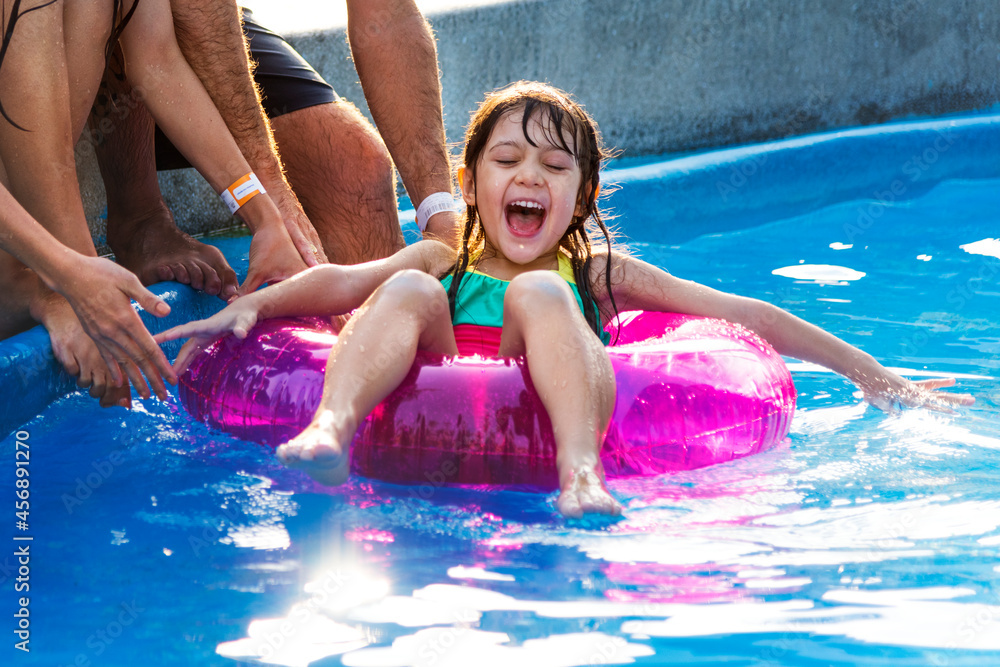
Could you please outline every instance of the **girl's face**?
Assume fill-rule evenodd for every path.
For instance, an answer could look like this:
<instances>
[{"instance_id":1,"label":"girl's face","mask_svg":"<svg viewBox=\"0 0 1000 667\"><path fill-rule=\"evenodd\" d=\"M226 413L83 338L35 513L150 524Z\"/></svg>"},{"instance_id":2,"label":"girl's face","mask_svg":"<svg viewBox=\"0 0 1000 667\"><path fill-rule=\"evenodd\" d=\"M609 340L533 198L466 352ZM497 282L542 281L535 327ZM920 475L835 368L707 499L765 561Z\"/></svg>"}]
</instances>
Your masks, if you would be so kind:
<instances>
[{"instance_id":1,"label":"girl's face","mask_svg":"<svg viewBox=\"0 0 1000 667\"><path fill-rule=\"evenodd\" d=\"M545 134L553 135L554 128L543 128L538 113L529 120L527 131L535 147L526 140L521 124L523 112L516 110L499 119L479 159L475 183L467 172L459 174L465 203L477 206L488 245L500 257L528 268L549 268L559 244L577 212L577 202L582 178L580 169L574 156L549 141ZM530 266L536 261L547 266Z\"/></svg>"}]
</instances>

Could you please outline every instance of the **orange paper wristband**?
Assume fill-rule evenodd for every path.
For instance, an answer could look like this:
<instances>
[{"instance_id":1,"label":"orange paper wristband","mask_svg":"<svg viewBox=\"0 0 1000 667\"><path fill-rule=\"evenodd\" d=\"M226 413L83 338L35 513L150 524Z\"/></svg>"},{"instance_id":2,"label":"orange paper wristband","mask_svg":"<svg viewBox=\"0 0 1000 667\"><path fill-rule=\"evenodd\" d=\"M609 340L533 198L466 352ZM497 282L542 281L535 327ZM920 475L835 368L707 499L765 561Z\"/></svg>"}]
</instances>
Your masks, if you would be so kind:
<instances>
[{"instance_id":1,"label":"orange paper wristband","mask_svg":"<svg viewBox=\"0 0 1000 667\"><path fill-rule=\"evenodd\" d=\"M235 214L237 210L258 194L262 194L266 192L259 180L253 172L251 172L239 179L219 195L232 214Z\"/></svg>"}]
</instances>

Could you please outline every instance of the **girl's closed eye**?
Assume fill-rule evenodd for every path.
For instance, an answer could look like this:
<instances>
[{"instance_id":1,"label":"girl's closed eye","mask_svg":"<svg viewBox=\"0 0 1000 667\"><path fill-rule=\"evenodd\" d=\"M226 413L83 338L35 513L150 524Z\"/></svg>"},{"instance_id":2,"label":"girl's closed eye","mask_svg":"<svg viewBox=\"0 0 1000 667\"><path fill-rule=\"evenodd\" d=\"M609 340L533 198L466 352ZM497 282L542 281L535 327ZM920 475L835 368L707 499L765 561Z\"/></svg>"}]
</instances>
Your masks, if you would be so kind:
<instances>
[{"instance_id":1,"label":"girl's closed eye","mask_svg":"<svg viewBox=\"0 0 1000 667\"><path fill-rule=\"evenodd\" d=\"M546 152L549 153L544 156L543 163L545 167L555 171L565 171L573 168L575 160L573 156L560 149L554 148Z\"/></svg>"},{"instance_id":2,"label":"girl's closed eye","mask_svg":"<svg viewBox=\"0 0 1000 667\"><path fill-rule=\"evenodd\" d=\"M519 155L508 147L502 150L494 151L490 157L490 158L494 163L502 165L510 165L515 164L519 161L521 156Z\"/></svg>"}]
</instances>

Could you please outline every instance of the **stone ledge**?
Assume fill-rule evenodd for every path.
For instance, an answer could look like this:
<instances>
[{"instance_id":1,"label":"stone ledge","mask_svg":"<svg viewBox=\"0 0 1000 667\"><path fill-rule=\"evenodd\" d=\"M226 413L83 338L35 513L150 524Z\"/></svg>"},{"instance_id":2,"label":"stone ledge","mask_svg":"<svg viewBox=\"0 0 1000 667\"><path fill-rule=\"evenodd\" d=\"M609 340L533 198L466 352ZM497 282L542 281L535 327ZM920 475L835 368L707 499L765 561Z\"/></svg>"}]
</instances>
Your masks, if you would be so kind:
<instances>
[{"instance_id":1,"label":"stone ledge","mask_svg":"<svg viewBox=\"0 0 1000 667\"><path fill-rule=\"evenodd\" d=\"M486 91L521 78L546 80L577 95L598 121L609 144L629 155L693 152L719 146L738 145L827 130L993 108L1000 100L1000 5L986 0L956 0L945 3L928 0L803 3L786 0L764 3L741 0L708 0L695 4L679 0L535 0L489 5L428 16L437 36L449 142L459 144L467 119ZM232 226L234 222L205 183L191 170L160 175L161 187L181 227L194 234ZM346 97L367 113L342 28L289 35L290 42ZM104 235L104 194L91 150L81 147L78 163L88 218L96 240Z\"/></svg>"}]
</instances>

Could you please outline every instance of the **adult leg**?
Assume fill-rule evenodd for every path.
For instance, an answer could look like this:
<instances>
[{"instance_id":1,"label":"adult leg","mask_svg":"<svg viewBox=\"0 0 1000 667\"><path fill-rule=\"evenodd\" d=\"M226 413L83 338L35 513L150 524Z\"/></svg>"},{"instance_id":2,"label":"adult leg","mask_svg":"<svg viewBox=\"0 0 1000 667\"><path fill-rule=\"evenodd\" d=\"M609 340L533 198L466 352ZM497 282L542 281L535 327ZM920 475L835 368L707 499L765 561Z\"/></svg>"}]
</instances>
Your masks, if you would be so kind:
<instances>
[{"instance_id":1,"label":"adult leg","mask_svg":"<svg viewBox=\"0 0 1000 667\"><path fill-rule=\"evenodd\" d=\"M404 246L399 228L391 159L378 134L353 105L339 99L331 86L280 36L256 23L251 12L245 9L243 29L254 65L252 74L271 124L253 122L245 103L256 102L256 96L232 89L228 97L218 97L246 72L246 60L221 62L213 52L226 39L231 39L236 24L225 10L188 7L179 19L174 5L179 40L185 53L224 113L228 124L245 151L259 152L262 147L270 149L269 132L273 137L285 168L285 175L303 212L331 262L351 264L387 256ZM184 161L161 137L157 137L157 158L161 168L183 166ZM279 191L276 201L287 215L288 202ZM209 33L222 42L206 42ZM267 159L258 168L266 168Z\"/></svg>"},{"instance_id":2,"label":"adult leg","mask_svg":"<svg viewBox=\"0 0 1000 667\"><path fill-rule=\"evenodd\" d=\"M16 334L35 326L36 322L31 316L30 305L45 288L40 279L29 268L9 254L0 249L0 340ZM9 191L10 185L3 162L0 156L0 183ZM0 100L2 100L2 87L0 87ZM4 119L0 118L0 123L7 123Z\"/></svg>"},{"instance_id":3,"label":"adult leg","mask_svg":"<svg viewBox=\"0 0 1000 667\"><path fill-rule=\"evenodd\" d=\"M109 0L87 0L89 1L64 2L63 17L66 63L70 89L70 110L73 136L74 140L80 136L85 126L100 85L105 67L105 47L112 28L110 16L112 4Z\"/></svg>"},{"instance_id":4,"label":"adult leg","mask_svg":"<svg viewBox=\"0 0 1000 667\"><path fill-rule=\"evenodd\" d=\"M95 255L77 184L74 151L76 132L72 111L74 96L78 97L91 87L82 63L70 66L63 28L63 7L68 18L75 3L57 3L23 15L18 21L0 73L0 97L10 117L25 130L19 129L5 122L0 123L0 150L9 181L11 192L27 211L65 244L84 254ZM83 78L75 80L71 77L78 74Z\"/></svg>"},{"instance_id":5,"label":"adult leg","mask_svg":"<svg viewBox=\"0 0 1000 667\"><path fill-rule=\"evenodd\" d=\"M351 103L339 100L331 103L308 107L275 117L271 121L274 136L286 169L286 175L306 214L315 227L330 261L334 263L353 264L388 256L404 246L398 219L392 161L378 133Z\"/></svg>"},{"instance_id":6,"label":"adult leg","mask_svg":"<svg viewBox=\"0 0 1000 667\"><path fill-rule=\"evenodd\" d=\"M72 18L73 12L63 13L64 3L57 3L24 15L19 19L0 76L0 97L9 115L29 132L0 121L0 153L10 184L10 190L28 212L65 245L85 255L95 255L78 188L73 148L75 143L73 109L82 106L72 104L92 86L83 62L70 67L64 33L64 18ZM87 336L67 301L47 288L10 255L0 254L0 281L4 315L0 335L8 336L26 327L28 314L49 331L55 356L71 374L76 375L81 386L91 386L91 394L102 398L102 405L128 404L128 387L110 388L111 376L93 341Z\"/></svg>"},{"instance_id":7,"label":"adult leg","mask_svg":"<svg viewBox=\"0 0 1000 667\"><path fill-rule=\"evenodd\" d=\"M162 198L157 178L153 150L154 122L143 104L140 92L133 89L125 79L117 61L107 71L91 116L88 136L94 146L107 194L108 207L107 240L118 262L135 273L145 285L161 281L174 280L225 298L235 295L238 284L235 273L217 248L197 241L177 228L172 215Z\"/></svg>"},{"instance_id":8,"label":"adult leg","mask_svg":"<svg viewBox=\"0 0 1000 667\"><path fill-rule=\"evenodd\" d=\"M622 506L606 491L604 473L599 454L615 403L615 377L606 350L587 324L568 284L554 273L537 271L523 274L512 281L505 295L503 329L499 354L504 357L525 355L532 381L551 420L556 442L560 492L557 502L560 512L567 516L576 517L588 512L619 514Z\"/></svg>"},{"instance_id":9,"label":"adult leg","mask_svg":"<svg viewBox=\"0 0 1000 667\"><path fill-rule=\"evenodd\" d=\"M418 349L440 354L455 355L457 351L446 294L438 279L418 271L402 271L380 286L351 319L339 336L328 361L321 404L311 424L297 437L277 449L278 456L287 465L303 469L316 480L329 485L342 484L349 472L349 446L361 421L402 381L411 367Z\"/></svg>"},{"instance_id":10,"label":"adult leg","mask_svg":"<svg viewBox=\"0 0 1000 667\"><path fill-rule=\"evenodd\" d=\"M244 11L244 33L247 37L251 59L255 62L253 72L289 182L324 246L329 260L336 263L352 264L387 256L404 246L396 210L393 166L389 154L378 133L353 105L339 98L331 86L279 35L256 23L251 11Z\"/></svg>"}]
</instances>

